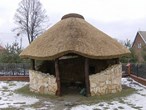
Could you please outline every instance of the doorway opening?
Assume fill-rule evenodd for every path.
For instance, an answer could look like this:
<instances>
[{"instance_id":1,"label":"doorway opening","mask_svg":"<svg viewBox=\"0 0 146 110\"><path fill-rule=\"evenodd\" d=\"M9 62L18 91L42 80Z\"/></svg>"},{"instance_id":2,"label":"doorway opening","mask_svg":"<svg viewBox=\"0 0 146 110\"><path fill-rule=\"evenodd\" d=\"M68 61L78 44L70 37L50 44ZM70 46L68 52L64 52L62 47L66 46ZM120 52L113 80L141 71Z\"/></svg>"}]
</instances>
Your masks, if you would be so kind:
<instances>
[{"instance_id":1,"label":"doorway opening","mask_svg":"<svg viewBox=\"0 0 146 110\"><path fill-rule=\"evenodd\" d=\"M62 95L77 94L75 95L79 94L82 95L86 95L85 86L85 78L84 63L84 59L82 57L73 55L73 56L69 58L65 57L61 58L59 62L60 77L61 85L61 91Z\"/></svg>"}]
</instances>

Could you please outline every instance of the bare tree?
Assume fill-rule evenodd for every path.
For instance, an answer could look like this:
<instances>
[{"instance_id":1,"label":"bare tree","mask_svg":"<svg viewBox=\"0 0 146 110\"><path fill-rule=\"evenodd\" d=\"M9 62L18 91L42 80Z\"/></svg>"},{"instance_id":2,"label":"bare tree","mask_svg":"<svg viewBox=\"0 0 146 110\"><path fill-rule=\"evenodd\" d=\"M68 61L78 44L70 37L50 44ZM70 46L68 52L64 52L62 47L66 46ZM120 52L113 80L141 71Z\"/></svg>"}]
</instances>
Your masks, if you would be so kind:
<instances>
[{"instance_id":1,"label":"bare tree","mask_svg":"<svg viewBox=\"0 0 146 110\"><path fill-rule=\"evenodd\" d=\"M16 11L15 17L14 19L17 25L17 27L13 30L18 32L17 36L19 36L21 34L27 35L27 37L30 44L38 35L42 33L44 29L48 26L46 22L48 22L48 15L47 17L45 9L42 9L42 5L39 0L22 0L19 4L19 6L17 10Z\"/></svg>"},{"instance_id":2,"label":"bare tree","mask_svg":"<svg viewBox=\"0 0 146 110\"><path fill-rule=\"evenodd\" d=\"M23 34L27 36L29 43L30 44L37 36L43 32L48 25L46 25L48 21L48 15L47 17L45 9L42 9L42 5L39 0L22 0L19 4L19 6L17 10L16 11L15 17L15 21L17 25L17 27L13 30L18 32L17 36L20 36L18 35ZM33 59L31 59L32 67L33 71L35 68L35 60Z\"/></svg>"}]
</instances>

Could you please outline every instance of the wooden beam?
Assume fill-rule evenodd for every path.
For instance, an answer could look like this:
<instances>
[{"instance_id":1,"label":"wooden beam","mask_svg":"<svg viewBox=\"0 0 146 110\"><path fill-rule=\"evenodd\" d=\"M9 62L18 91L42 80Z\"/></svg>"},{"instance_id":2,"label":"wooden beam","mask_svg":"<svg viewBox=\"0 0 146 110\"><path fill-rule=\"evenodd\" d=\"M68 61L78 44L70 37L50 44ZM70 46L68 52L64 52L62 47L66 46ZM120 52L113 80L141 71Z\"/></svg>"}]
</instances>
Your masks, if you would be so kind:
<instances>
[{"instance_id":1,"label":"wooden beam","mask_svg":"<svg viewBox=\"0 0 146 110\"><path fill-rule=\"evenodd\" d=\"M116 59L116 64L119 64L120 62L119 58Z\"/></svg>"},{"instance_id":2,"label":"wooden beam","mask_svg":"<svg viewBox=\"0 0 146 110\"><path fill-rule=\"evenodd\" d=\"M86 91L86 96L91 96L90 89L89 75L89 63L88 58L85 58L85 77Z\"/></svg>"},{"instance_id":3,"label":"wooden beam","mask_svg":"<svg viewBox=\"0 0 146 110\"><path fill-rule=\"evenodd\" d=\"M34 70L35 70L35 60L34 59L30 59L31 63L31 69Z\"/></svg>"},{"instance_id":4,"label":"wooden beam","mask_svg":"<svg viewBox=\"0 0 146 110\"><path fill-rule=\"evenodd\" d=\"M61 88L60 77L59 68L58 59L55 59L55 71L56 75L57 89L56 94L57 96L61 96Z\"/></svg>"}]
</instances>

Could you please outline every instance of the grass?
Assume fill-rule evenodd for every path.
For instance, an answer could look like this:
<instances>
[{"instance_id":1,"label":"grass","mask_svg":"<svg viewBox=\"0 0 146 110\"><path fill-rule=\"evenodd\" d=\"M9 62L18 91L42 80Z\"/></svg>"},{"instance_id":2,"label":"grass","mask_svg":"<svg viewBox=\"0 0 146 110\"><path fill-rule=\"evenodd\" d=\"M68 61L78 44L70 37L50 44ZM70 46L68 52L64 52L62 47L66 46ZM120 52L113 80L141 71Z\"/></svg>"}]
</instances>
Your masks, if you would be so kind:
<instances>
[{"instance_id":1,"label":"grass","mask_svg":"<svg viewBox=\"0 0 146 110\"><path fill-rule=\"evenodd\" d=\"M103 106L104 110L109 110L109 107L104 107Z\"/></svg>"},{"instance_id":2,"label":"grass","mask_svg":"<svg viewBox=\"0 0 146 110\"><path fill-rule=\"evenodd\" d=\"M112 94L108 94L101 96L94 96L88 97L87 102L87 103L91 102L89 103L95 103L103 101L108 101L110 103L109 101L116 99L120 100L121 97L125 97L132 94L136 92L136 90L132 88L128 87L124 87L121 92L116 93ZM84 98L83 99L84 101Z\"/></svg>"},{"instance_id":3,"label":"grass","mask_svg":"<svg viewBox=\"0 0 146 110\"><path fill-rule=\"evenodd\" d=\"M119 105L118 109L124 109L124 107L120 106Z\"/></svg>"},{"instance_id":4,"label":"grass","mask_svg":"<svg viewBox=\"0 0 146 110\"><path fill-rule=\"evenodd\" d=\"M15 86L17 84L13 83L9 83L9 86Z\"/></svg>"},{"instance_id":5,"label":"grass","mask_svg":"<svg viewBox=\"0 0 146 110\"><path fill-rule=\"evenodd\" d=\"M40 108L44 106L43 102L41 101L38 102L34 104L30 105L30 107L36 108Z\"/></svg>"},{"instance_id":6,"label":"grass","mask_svg":"<svg viewBox=\"0 0 146 110\"><path fill-rule=\"evenodd\" d=\"M13 94L11 91L8 95L8 96L12 96Z\"/></svg>"},{"instance_id":7,"label":"grass","mask_svg":"<svg viewBox=\"0 0 146 110\"><path fill-rule=\"evenodd\" d=\"M131 107L138 110L141 110L142 107L136 106L137 107L133 106Z\"/></svg>"},{"instance_id":8,"label":"grass","mask_svg":"<svg viewBox=\"0 0 146 110\"><path fill-rule=\"evenodd\" d=\"M137 106L133 104L129 103L127 103L129 106L137 110L141 110L142 107L141 106Z\"/></svg>"},{"instance_id":9,"label":"grass","mask_svg":"<svg viewBox=\"0 0 146 110\"><path fill-rule=\"evenodd\" d=\"M111 102L108 102L109 105L115 105Z\"/></svg>"},{"instance_id":10,"label":"grass","mask_svg":"<svg viewBox=\"0 0 146 110\"><path fill-rule=\"evenodd\" d=\"M45 98L54 98L54 99L58 97L56 96L47 94L43 94L32 92L30 91L29 86L30 85L27 85L23 87L16 90L15 89L15 93L17 93L21 94L25 96L32 96L37 97L40 98L38 97Z\"/></svg>"},{"instance_id":11,"label":"grass","mask_svg":"<svg viewBox=\"0 0 146 110\"><path fill-rule=\"evenodd\" d=\"M122 99L117 100L120 102L118 103L122 103L125 104L124 100Z\"/></svg>"},{"instance_id":12,"label":"grass","mask_svg":"<svg viewBox=\"0 0 146 110\"><path fill-rule=\"evenodd\" d=\"M121 92L116 93L112 94L108 94L101 96L97 96L85 97L81 96L77 97L78 99L79 104L92 104L97 103L102 101L106 101L110 103L110 101L116 99L120 100L121 97L125 97L134 93L135 91L136 93L136 90L131 88L127 87L124 86ZM27 85L19 89L15 90L15 92L26 96L33 96L38 98L41 97L47 100L50 99L54 99L55 101L55 99L59 100L60 99L65 100L70 98L69 96L65 96L59 97L53 95L43 94L35 93L30 91L29 89L29 85ZM124 103L123 100L122 102Z\"/></svg>"},{"instance_id":13,"label":"grass","mask_svg":"<svg viewBox=\"0 0 146 110\"><path fill-rule=\"evenodd\" d=\"M95 110L100 110L102 109L96 108L92 109Z\"/></svg>"},{"instance_id":14,"label":"grass","mask_svg":"<svg viewBox=\"0 0 146 110\"><path fill-rule=\"evenodd\" d=\"M18 108L12 108L14 107L10 108L4 108L0 110L18 110ZM20 110L21 110L21 109L20 108Z\"/></svg>"},{"instance_id":15,"label":"grass","mask_svg":"<svg viewBox=\"0 0 146 110\"><path fill-rule=\"evenodd\" d=\"M8 90L8 87L6 86L1 87L5 90Z\"/></svg>"}]
</instances>

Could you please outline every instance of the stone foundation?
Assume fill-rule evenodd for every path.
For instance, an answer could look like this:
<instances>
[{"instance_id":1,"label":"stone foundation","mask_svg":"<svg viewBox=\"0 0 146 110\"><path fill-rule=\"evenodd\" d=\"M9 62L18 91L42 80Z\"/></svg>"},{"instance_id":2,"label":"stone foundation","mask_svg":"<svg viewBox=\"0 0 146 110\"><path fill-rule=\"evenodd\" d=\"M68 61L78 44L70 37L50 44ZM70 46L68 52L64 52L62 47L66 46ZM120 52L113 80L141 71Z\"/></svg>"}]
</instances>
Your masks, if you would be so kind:
<instances>
[{"instance_id":1,"label":"stone foundation","mask_svg":"<svg viewBox=\"0 0 146 110\"><path fill-rule=\"evenodd\" d=\"M43 94L53 94L55 95L57 88L56 77L55 77L52 75L42 73L37 71L31 70L29 70L30 85L30 91L31 91Z\"/></svg>"},{"instance_id":2,"label":"stone foundation","mask_svg":"<svg viewBox=\"0 0 146 110\"><path fill-rule=\"evenodd\" d=\"M102 95L110 93L114 93L118 92L122 90L121 84L122 72L122 68L121 64L116 64L99 73L93 74L89 76L90 84L90 91L92 96L98 95ZM30 86L30 91L31 91L43 94L51 94L55 95L57 88L56 77L52 76L54 75L45 74L41 72L32 70L29 70Z\"/></svg>"},{"instance_id":3,"label":"stone foundation","mask_svg":"<svg viewBox=\"0 0 146 110\"><path fill-rule=\"evenodd\" d=\"M121 84L122 72L122 68L121 64L118 64L114 65L99 73L94 74L89 76L90 84L90 91L92 96L99 95L107 94L110 93L114 93L118 92L122 90Z\"/></svg>"}]
</instances>

